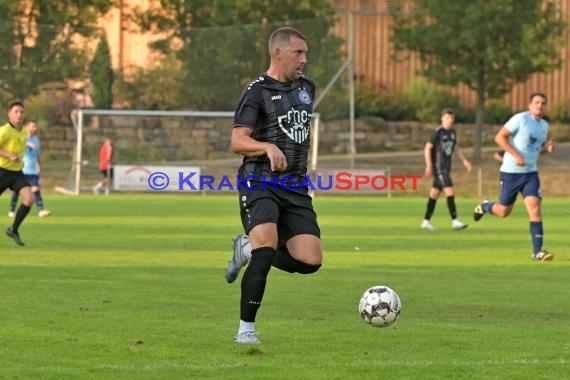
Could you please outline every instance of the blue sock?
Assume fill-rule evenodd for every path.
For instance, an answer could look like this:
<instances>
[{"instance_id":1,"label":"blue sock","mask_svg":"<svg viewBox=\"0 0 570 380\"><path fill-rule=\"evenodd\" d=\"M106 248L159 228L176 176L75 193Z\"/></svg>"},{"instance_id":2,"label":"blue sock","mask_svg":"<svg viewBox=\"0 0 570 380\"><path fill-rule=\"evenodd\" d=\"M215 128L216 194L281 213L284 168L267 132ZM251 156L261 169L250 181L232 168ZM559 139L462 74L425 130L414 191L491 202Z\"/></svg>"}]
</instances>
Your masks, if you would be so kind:
<instances>
[{"instance_id":1,"label":"blue sock","mask_svg":"<svg viewBox=\"0 0 570 380\"><path fill-rule=\"evenodd\" d=\"M543 240L543 225L542 221L538 222L532 222L531 220L530 225L530 230L533 247L533 251L535 254L541 251L542 250Z\"/></svg>"},{"instance_id":2,"label":"blue sock","mask_svg":"<svg viewBox=\"0 0 570 380\"><path fill-rule=\"evenodd\" d=\"M487 203L483 203L483 207L485 212L488 213L492 214L492 208L495 203L496 202L485 202Z\"/></svg>"},{"instance_id":3,"label":"blue sock","mask_svg":"<svg viewBox=\"0 0 570 380\"><path fill-rule=\"evenodd\" d=\"M33 193L34 195L36 205L39 211L43 210L44 206L43 204L43 200L39 190Z\"/></svg>"},{"instance_id":4,"label":"blue sock","mask_svg":"<svg viewBox=\"0 0 570 380\"><path fill-rule=\"evenodd\" d=\"M10 203L10 211L14 212L16 208L18 200L18 193L14 192L13 191Z\"/></svg>"}]
</instances>

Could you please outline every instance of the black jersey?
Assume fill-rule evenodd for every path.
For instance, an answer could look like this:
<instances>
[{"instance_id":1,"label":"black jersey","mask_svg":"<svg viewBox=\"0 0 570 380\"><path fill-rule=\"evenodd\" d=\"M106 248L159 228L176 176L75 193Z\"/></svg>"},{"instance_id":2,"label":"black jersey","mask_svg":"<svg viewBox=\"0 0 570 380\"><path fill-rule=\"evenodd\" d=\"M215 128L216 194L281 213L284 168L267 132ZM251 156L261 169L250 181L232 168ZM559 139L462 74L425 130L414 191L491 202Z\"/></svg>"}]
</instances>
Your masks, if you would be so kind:
<instances>
[{"instance_id":1,"label":"black jersey","mask_svg":"<svg viewBox=\"0 0 570 380\"><path fill-rule=\"evenodd\" d=\"M451 170L452 157L457 140L455 131L452 129L448 130L440 126L434 130L431 136L430 141L433 146L431 151L431 155L433 170L436 173L450 172Z\"/></svg>"},{"instance_id":2,"label":"black jersey","mask_svg":"<svg viewBox=\"0 0 570 380\"><path fill-rule=\"evenodd\" d=\"M252 129L251 137L258 141L271 143L277 146L283 153L287 160L287 168L285 172L272 172L269 159L266 155L254 157L245 157L238 173L243 178L249 176L277 184L283 176L293 176L300 179L306 175L307 170L308 154L310 147L310 127L315 91L315 84L309 77L301 76L298 80L288 83L280 82L264 74L248 85L242 95L234 116L234 126L244 126Z\"/></svg>"}]
</instances>

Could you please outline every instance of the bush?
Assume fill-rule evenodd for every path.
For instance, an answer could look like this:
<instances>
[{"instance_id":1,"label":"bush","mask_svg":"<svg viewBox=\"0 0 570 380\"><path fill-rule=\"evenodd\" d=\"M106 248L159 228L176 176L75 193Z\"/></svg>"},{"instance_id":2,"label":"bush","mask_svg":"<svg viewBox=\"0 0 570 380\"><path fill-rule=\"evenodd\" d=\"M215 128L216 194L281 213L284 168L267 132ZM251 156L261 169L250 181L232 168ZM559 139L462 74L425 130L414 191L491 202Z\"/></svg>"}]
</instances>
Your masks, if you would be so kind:
<instances>
[{"instance_id":1,"label":"bush","mask_svg":"<svg viewBox=\"0 0 570 380\"><path fill-rule=\"evenodd\" d=\"M51 111L50 97L41 94L37 95L30 96L26 99L25 104L25 111L27 119L37 120L38 122L43 121L49 123Z\"/></svg>"},{"instance_id":2,"label":"bush","mask_svg":"<svg viewBox=\"0 0 570 380\"><path fill-rule=\"evenodd\" d=\"M548 112L549 120L552 122L557 122L565 124L570 123L570 101L566 100L561 102L556 103L551 106Z\"/></svg>"},{"instance_id":3,"label":"bush","mask_svg":"<svg viewBox=\"0 0 570 380\"><path fill-rule=\"evenodd\" d=\"M445 108L451 108L456 111L460 109L460 105L459 98L450 94L443 90L437 85L432 83L423 77L417 76L410 81L404 88L404 94L410 105L415 111L416 119L423 122L437 122L440 120L441 110Z\"/></svg>"},{"instance_id":4,"label":"bush","mask_svg":"<svg viewBox=\"0 0 570 380\"><path fill-rule=\"evenodd\" d=\"M488 101L485 107L485 122L489 124L502 124L506 123L513 113L510 107L509 107L501 100L493 99Z\"/></svg>"},{"instance_id":5,"label":"bush","mask_svg":"<svg viewBox=\"0 0 570 380\"><path fill-rule=\"evenodd\" d=\"M476 111L470 108L459 107L455 112L455 122L460 123L474 123L476 118Z\"/></svg>"},{"instance_id":6,"label":"bush","mask_svg":"<svg viewBox=\"0 0 570 380\"><path fill-rule=\"evenodd\" d=\"M370 116L379 117L385 120L391 121L414 120L415 112L403 94L398 92L379 94L374 90L369 87L363 86L358 86L355 92L355 105L357 117L363 117Z\"/></svg>"},{"instance_id":7,"label":"bush","mask_svg":"<svg viewBox=\"0 0 570 380\"><path fill-rule=\"evenodd\" d=\"M26 114L29 119L33 119L39 122L42 122L48 125L71 125L71 118L70 120L71 111L75 108L71 94L64 91L57 91L49 94L41 94L30 96L25 100Z\"/></svg>"}]
</instances>

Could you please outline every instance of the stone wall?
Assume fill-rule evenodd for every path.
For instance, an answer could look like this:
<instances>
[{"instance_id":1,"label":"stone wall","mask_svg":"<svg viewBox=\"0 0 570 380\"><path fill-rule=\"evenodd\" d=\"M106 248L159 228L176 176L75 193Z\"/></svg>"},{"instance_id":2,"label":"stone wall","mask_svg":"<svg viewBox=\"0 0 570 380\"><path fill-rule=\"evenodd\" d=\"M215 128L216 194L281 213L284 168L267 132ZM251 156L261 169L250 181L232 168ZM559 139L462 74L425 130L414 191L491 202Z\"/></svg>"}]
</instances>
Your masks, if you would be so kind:
<instances>
[{"instance_id":1,"label":"stone wall","mask_svg":"<svg viewBox=\"0 0 570 380\"><path fill-rule=\"evenodd\" d=\"M355 120L355 140L356 150L361 153L388 151L421 150L433 130L437 125L411 121L405 122L376 122L369 120ZM348 120L322 122L320 132L320 152L324 154L332 154L347 153L350 141L350 124ZM469 124L456 124L455 128L458 135L458 140L462 146L472 146L475 133L475 125ZM486 125L483 134L483 142L491 143L496 133L502 125Z\"/></svg>"},{"instance_id":2,"label":"stone wall","mask_svg":"<svg viewBox=\"0 0 570 380\"><path fill-rule=\"evenodd\" d=\"M158 161L180 161L207 160L236 157L229 149L232 124L232 120L228 118L167 118L149 117L145 118L123 117L93 117L84 126L84 155L96 155L103 138L107 135L113 138L116 149L123 161L131 160ZM436 125L416 122L387 122L372 120L356 120L355 127L356 150L360 153L410 150L422 150L425 142ZM60 160L68 160L72 157L75 145L75 133L73 127L46 127L39 130L46 159ZM326 155L347 153L349 149L350 135L350 124L348 120L320 122L320 139L319 154ZM475 124L456 124L458 139L462 147L472 146L475 132ZM502 125L485 125L483 135L484 144L493 145L493 138ZM552 128L559 141L570 141L570 127Z\"/></svg>"}]
</instances>

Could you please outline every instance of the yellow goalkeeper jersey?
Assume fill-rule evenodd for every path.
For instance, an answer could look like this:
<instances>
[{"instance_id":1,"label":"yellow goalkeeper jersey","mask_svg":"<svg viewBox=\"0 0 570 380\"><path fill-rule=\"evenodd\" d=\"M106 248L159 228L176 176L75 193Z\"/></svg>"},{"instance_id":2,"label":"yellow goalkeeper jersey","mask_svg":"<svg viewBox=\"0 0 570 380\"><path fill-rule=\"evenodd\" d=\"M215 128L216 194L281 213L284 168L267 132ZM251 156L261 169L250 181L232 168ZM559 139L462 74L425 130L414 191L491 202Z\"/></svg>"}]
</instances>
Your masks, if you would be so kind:
<instances>
[{"instance_id":1,"label":"yellow goalkeeper jersey","mask_svg":"<svg viewBox=\"0 0 570 380\"><path fill-rule=\"evenodd\" d=\"M4 151L16 154L20 158L16 163L3 156L0 157L0 168L12 171L18 171L22 169L23 165L23 156L25 151L27 135L24 128L19 131L9 123L7 123L0 127L0 149Z\"/></svg>"}]
</instances>

